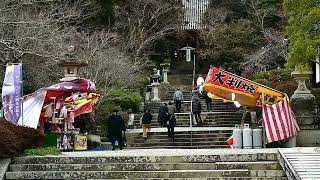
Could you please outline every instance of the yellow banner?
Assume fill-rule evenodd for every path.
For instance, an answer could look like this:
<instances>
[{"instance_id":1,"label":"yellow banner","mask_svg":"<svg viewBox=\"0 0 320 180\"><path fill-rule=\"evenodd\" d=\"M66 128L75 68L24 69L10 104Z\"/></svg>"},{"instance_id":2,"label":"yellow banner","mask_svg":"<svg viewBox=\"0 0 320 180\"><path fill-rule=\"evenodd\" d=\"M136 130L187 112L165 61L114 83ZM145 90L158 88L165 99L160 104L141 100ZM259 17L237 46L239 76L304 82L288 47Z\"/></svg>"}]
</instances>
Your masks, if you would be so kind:
<instances>
[{"instance_id":1,"label":"yellow banner","mask_svg":"<svg viewBox=\"0 0 320 180\"><path fill-rule=\"evenodd\" d=\"M223 70L221 70L215 67L211 66L209 71L204 85L203 86L203 90L213 94L221 98L228 100L232 100L237 101L243 106L245 106L251 109L255 109L258 106L262 107L262 103L269 104L274 104L280 101L288 95L284 93L271 88L255 82L244 78ZM232 93L234 93L234 100L232 97ZM262 101L262 97L264 97L264 101Z\"/></svg>"}]
</instances>

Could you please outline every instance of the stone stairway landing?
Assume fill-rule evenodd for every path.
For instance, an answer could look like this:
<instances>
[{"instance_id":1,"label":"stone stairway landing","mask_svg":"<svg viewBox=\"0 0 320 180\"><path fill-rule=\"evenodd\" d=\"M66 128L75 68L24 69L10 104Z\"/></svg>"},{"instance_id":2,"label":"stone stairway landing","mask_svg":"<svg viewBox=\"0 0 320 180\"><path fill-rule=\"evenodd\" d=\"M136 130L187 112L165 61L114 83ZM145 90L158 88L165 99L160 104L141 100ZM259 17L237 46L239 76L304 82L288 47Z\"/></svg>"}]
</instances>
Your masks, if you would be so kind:
<instances>
[{"instance_id":1,"label":"stone stairway landing","mask_svg":"<svg viewBox=\"0 0 320 180\"><path fill-rule=\"evenodd\" d=\"M287 179L277 160L277 154L276 150L259 150L255 151L231 150L216 150L178 149L174 150L168 149L158 149L146 150L139 149L135 150L113 151L87 152L68 152L58 156L46 156L42 157L38 156L21 157L13 158L12 163L6 175L6 179L166 179L170 180L175 179L225 179L229 180L260 179L278 179L282 180Z\"/></svg>"}]
</instances>

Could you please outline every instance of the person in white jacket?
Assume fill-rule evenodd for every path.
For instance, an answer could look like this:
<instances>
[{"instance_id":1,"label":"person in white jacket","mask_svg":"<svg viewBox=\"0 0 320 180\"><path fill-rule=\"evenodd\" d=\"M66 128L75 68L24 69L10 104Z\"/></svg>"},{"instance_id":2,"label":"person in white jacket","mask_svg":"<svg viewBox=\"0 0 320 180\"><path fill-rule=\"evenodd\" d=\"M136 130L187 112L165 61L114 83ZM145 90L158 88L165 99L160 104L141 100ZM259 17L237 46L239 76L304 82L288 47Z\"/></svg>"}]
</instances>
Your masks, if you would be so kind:
<instances>
[{"instance_id":1,"label":"person in white jacket","mask_svg":"<svg viewBox=\"0 0 320 180\"><path fill-rule=\"evenodd\" d=\"M202 86L204 83L204 79L200 74L199 77L198 77L196 82L197 86L197 90L198 89L200 94L202 94Z\"/></svg>"}]
</instances>

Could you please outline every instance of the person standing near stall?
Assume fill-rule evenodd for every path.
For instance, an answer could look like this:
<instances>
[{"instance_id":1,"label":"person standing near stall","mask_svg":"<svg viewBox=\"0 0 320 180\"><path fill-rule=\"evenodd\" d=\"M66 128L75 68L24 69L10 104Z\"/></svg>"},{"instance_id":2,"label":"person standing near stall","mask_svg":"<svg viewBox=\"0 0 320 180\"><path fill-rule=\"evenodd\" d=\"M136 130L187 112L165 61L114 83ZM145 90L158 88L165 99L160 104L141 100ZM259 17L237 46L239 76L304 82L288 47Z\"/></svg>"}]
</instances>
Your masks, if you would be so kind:
<instances>
[{"instance_id":1,"label":"person standing near stall","mask_svg":"<svg viewBox=\"0 0 320 180\"><path fill-rule=\"evenodd\" d=\"M200 94L202 94L202 87L204 82L204 78L200 75L199 75L196 82L197 86L197 90L198 89Z\"/></svg>"},{"instance_id":2,"label":"person standing near stall","mask_svg":"<svg viewBox=\"0 0 320 180\"><path fill-rule=\"evenodd\" d=\"M208 112L212 112L212 99L209 97L207 91L205 94L205 101L207 106L207 110Z\"/></svg>"},{"instance_id":3,"label":"person standing near stall","mask_svg":"<svg viewBox=\"0 0 320 180\"><path fill-rule=\"evenodd\" d=\"M126 130L124 121L123 120L119 114L119 112L116 108L114 111L113 109L113 115L111 115L108 119L108 125L110 137L110 141L111 141L113 147L112 150L116 150L114 149L118 146L121 151L124 145L123 144L122 131L124 131Z\"/></svg>"}]
</instances>

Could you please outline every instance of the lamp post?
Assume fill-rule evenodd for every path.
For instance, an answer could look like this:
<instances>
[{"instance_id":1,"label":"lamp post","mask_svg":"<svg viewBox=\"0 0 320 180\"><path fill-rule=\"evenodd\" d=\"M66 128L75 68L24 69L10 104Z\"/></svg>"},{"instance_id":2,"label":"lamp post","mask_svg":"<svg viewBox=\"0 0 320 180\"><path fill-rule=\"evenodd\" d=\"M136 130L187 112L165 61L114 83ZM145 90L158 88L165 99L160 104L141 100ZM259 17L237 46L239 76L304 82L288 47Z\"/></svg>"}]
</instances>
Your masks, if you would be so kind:
<instances>
[{"instance_id":1,"label":"lamp post","mask_svg":"<svg viewBox=\"0 0 320 180\"><path fill-rule=\"evenodd\" d=\"M196 50L196 49L187 45L187 46L180 49L181 50L187 51L186 52L186 62L191 62L191 50ZM192 88L194 88L195 71L195 56L194 54L193 63L193 75Z\"/></svg>"},{"instance_id":2,"label":"lamp post","mask_svg":"<svg viewBox=\"0 0 320 180\"><path fill-rule=\"evenodd\" d=\"M190 62L191 60L191 50L196 50L196 49L187 45L187 46L180 49L181 50L185 50L186 52L186 62ZM193 143L192 140L192 123L193 119L192 112L192 99L191 97L190 107L191 105L190 116L190 141L191 147ZM193 63L193 67L192 84L192 88L191 93L194 87L195 71L195 56L194 54Z\"/></svg>"}]
</instances>

